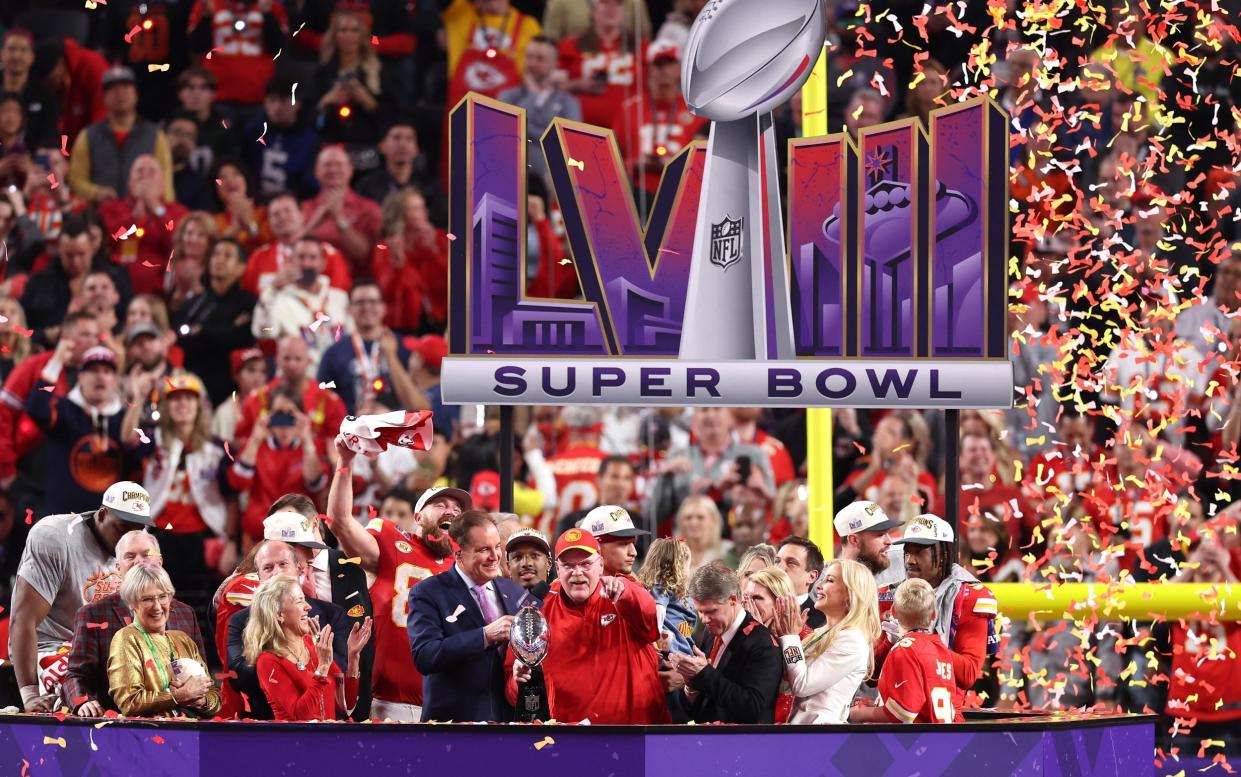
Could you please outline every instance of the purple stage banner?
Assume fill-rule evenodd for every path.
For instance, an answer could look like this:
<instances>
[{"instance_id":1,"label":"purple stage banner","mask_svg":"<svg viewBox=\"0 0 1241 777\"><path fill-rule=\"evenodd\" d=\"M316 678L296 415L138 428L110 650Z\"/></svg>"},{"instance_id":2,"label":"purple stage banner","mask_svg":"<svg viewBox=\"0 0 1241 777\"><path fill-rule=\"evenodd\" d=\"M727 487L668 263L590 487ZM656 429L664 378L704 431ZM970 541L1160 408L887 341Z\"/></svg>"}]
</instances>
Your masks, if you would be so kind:
<instances>
[{"instance_id":1,"label":"purple stage banner","mask_svg":"<svg viewBox=\"0 0 1241 777\"><path fill-rule=\"evenodd\" d=\"M171 723L62 721L40 716L9 716L0 728L0 774L26 777L163 777L289 776L470 775L486 772L547 777L696 777L788 775L865 775L869 777L947 777L951 775L1051 777L1143 777L1154 774L1154 718L1150 716L1050 717L1030 722L1000 721L942 726L630 726L488 725Z\"/></svg>"}]
</instances>

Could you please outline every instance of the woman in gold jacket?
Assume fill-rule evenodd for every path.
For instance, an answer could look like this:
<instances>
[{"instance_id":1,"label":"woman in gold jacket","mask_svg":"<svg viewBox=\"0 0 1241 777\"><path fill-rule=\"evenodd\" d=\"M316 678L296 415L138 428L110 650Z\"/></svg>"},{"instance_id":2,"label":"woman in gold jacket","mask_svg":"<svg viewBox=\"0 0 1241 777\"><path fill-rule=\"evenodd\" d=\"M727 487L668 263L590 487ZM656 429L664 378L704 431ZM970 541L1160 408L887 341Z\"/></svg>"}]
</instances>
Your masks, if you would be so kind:
<instances>
[{"instance_id":1,"label":"woman in gold jacket","mask_svg":"<svg viewBox=\"0 0 1241 777\"><path fill-rule=\"evenodd\" d=\"M120 590L121 596L133 614L133 622L116 633L111 644L108 665L110 692L120 712L127 716L209 717L220 711L221 697L206 670L206 666L192 638L183 632L166 630L174 590L168 575L162 568L138 565L128 570Z\"/></svg>"}]
</instances>

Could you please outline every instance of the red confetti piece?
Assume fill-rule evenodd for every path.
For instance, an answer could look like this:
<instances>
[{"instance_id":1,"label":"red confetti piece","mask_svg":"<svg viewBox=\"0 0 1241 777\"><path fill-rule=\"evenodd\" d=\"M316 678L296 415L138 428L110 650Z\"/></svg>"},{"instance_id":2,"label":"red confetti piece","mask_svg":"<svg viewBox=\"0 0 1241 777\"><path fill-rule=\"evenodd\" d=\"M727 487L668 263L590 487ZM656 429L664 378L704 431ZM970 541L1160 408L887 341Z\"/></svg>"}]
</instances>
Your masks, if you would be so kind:
<instances>
[{"instance_id":1,"label":"red confetti piece","mask_svg":"<svg viewBox=\"0 0 1241 777\"><path fill-rule=\"evenodd\" d=\"M31 525L33 521L33 512L31 508L27 508L24 522L27 525Z\"/></svg>"},{"instance_id":2,"label":"red confetti piece","mask_svg":"<svg viewBox=\"0 0 1241 777\"><path fill-rule=\"evenodd\" d=\"M57 189L60 185L56 178L54 174L49 173L47 177L51 190Z\"/></svg>"},{"instance_id":3,"label":"red confetti piece","mask_svg":"<svg viewBox=\"0 0 1241 777\"><path fill-rule=\"evenodd\" d=\"M230 450L230 446L228 441L224 441L223 446L226 455L231 461L235 461L234 457Z\"/></svg>"},{"instance_id":4,"label":"red confetti piece","mask_svg":"<svg viewBox=\"0 0 1241 777\"><path fill-rule=\"evenodd\" d=\"M135 25L124 37L126 44L132 44L132 40L142 29L140 25Z\"/></svg>"},{"instance_id":5,"label":"red confetti piece","mask_svg":"<svg viewBox=\"0 0 1241 777\"><path fill-rule=\"evenodd\" d=\"M164 744L165 740L162 736L156 735L151 738L154 743L159 744Z\"/></svg>"},{"instance_id":6,"label":"red confetti piece","mask_svg":"<svg viewBox=\"0 0 1241 777\"><path fill-rule=\"evenodd\" d=\"M105 629L109 628L109 624L106 622L87 622L87 629Z\"/></svg>"},{"instance_id":7,"label":"red confetti piece","mask_svg":"<svg viewBox=\"0 0 1241 777\"><path fill-rule=\"evenodd\" d=\"M61 143L61 152L64 157L68 158L71 155L67 147L68 141L67 135L60 135Z\"/></svg>"},{"instance_id":8,"label":"red confetti piece","mask_svg":"<svg viewBox=\"0 0 1241 777\"><path fill-rule=\"evenodd\" d=\"M371 39L372 45L377 46L379 45L379 40L377 35L372 35Z\"/></svg>"},{"instance_id":9,"label":"red confetti piece","mask_svg":"<svg viewBox=\"0 0 1241 777\"><path fill-rule=\"evenodd\" d=\"M214 53L218 51L222 51L224 50L218 47L212 49L205 55L205 59L211 60Z\"/></svg>"}]
</instances>

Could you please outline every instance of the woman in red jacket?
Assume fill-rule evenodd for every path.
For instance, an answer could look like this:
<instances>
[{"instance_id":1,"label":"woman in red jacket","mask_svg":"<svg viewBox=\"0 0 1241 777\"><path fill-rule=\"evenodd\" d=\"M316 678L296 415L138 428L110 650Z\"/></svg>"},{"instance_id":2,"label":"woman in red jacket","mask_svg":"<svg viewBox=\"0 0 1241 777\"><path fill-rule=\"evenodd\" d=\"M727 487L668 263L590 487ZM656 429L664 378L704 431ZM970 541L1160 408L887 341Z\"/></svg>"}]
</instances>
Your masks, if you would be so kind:
<instances>
[{"instance_id":1,"label":"woman in red jacket","mask_svg":"<svg viewBox=\"0 0 1241 777\"><path fill-rule=\"evenodd\" d=\"M319 626L308 618L310 608L296 579L286 576L277 576L262 583L254 594L250 616L244 632L244 653L247 661L255 665L261 686L278 721L335 720L348 714L357 702L359 686L359 655L371 635L371 618L354 625L348 639L348 665L342 681L341 670L332 661L333 636L330 625Z\"/></svg>"}]
</instances>

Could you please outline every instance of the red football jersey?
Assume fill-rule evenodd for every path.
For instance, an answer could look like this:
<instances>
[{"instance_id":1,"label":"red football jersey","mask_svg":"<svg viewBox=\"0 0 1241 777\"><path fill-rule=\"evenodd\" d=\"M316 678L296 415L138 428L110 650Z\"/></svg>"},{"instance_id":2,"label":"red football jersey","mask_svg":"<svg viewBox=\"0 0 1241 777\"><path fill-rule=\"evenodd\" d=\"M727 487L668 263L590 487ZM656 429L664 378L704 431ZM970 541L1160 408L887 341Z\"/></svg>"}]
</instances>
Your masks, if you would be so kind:
<instances>
[{"instance_id":1,"label":"red football jersey","mask_svg":"<svg viewBox=\"0 0 1241 777\"><path fill-rule=\"evenodd\" d=\"M636 94L638 54L631 50L625 51L620 50L618 40L607 43L600 41L598 51L583 52L578 46L580 35L561 40L559 47L559 64L571 80L585 79L596 79L606 84L606 89L598 94L584 93L576 95L581 107L582 119L586 123L602 127L610 126L617 108L623 101Z\"/></svg>"},{"instance_id":2,"label":"red football jersey","mask_svg":"<svg viewBox=\"0 0 1241 777\"><path fill-rule=\"evenodd\" d=\"M926 631L914 631L904 635L889 652L879 679L879 692L883 710L894 723L944 723L961 722L963 718L953 702L956 686L951 653L937 635Z\"/></svg>"},{"instance_id":3,"label":"red football jersey","mask_svg":"<svg viewBox=\"0 0 1241 777\"><path fill-rule=\"evenodd\" d=\"M638 95L625 100L613 117L612 126L627 170L632 176L645 158L655 157L669 160L695 139L696 134L708 121L690 112L683 99L678 95L674 101L659 101ZM640 174L634 176L638 185L653 193L658 189L663 167L646 166Z\"/></svg>"},{"instance_id":4,"label":"red football jersey","mask_svg":"<svg viewBox=\"0 0 1241 777\"><path fill-rule=\"evenodd\" d=\"M1166 714L1184 718L1195 718L1206 721L1241 720L1241 674L1238 670L1238 657L1241 653L1241 623L1187 622L1172 622L1173 655Z\"/></svg>"},{"instance_id":5,"label":"red football jersey","mask_svg":"<svg viewBox=\"0 0 1241 777\"><path fill-rule=\"evenodd\" d=\"M600 464L608 456L596 447L576 446L565 450L549 459L547 463L555 477L557 489L557 521L570 513L592 507L598 503L598 495L597 475Z\"/></svg>"},{"instance_id":6,"label":"red football jersey","mask_svg":"<svg viewBox=\"0 0 1241 777\"><path fill-rule=\"evenodd\" d=\"M375 658L372 673L372 687L374 696L385 701L422 706L422 678L414 664L406 625L409 609L409 591L417 582L451 568L452 556L437 560L419 537L406 535L392 523L381 518L374 518L367 524L366 530L376 537L379 548L379 559L374 582L369 589L374 613Z\"/></svg>"},{"instance_id":7,"label":"red football jersey","mask_svg":"<svg viewBox=\"0 0 1241 777\"><path fill-rule=\"evenodd\" d=\"M252 573L244 575L235 575L225 582L215 603L216 615L215 646L222 665L227 669L228 663L227 647L228 639L228 623L234 614L250 606L255 592L260 583L258 575ZM248 717L248 705L238 692L232 688L229 678L225 676L222 686L222 704L219 717L230 718L236 715Z\"/></svg>"}]
</instances>

